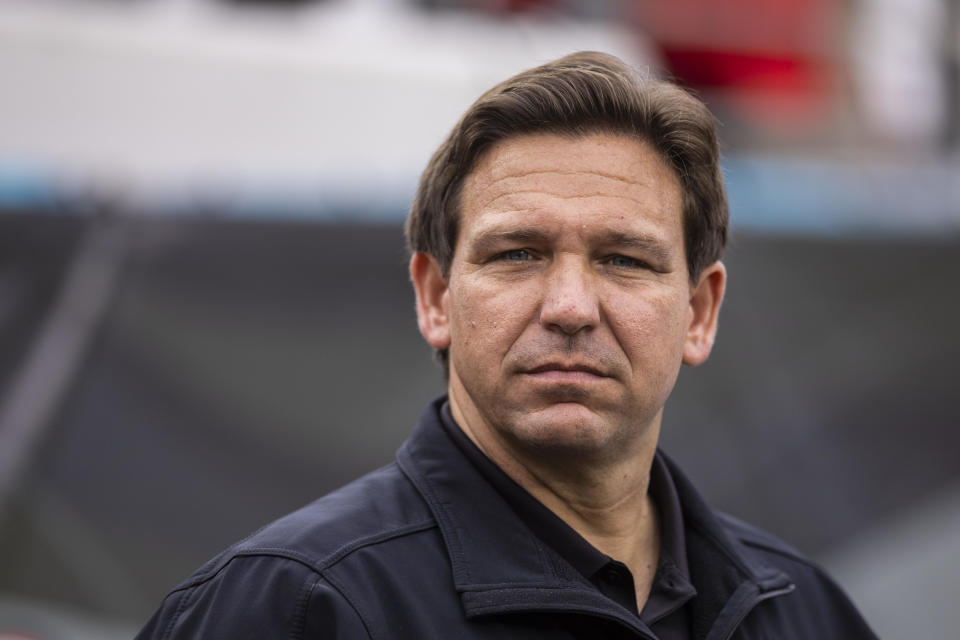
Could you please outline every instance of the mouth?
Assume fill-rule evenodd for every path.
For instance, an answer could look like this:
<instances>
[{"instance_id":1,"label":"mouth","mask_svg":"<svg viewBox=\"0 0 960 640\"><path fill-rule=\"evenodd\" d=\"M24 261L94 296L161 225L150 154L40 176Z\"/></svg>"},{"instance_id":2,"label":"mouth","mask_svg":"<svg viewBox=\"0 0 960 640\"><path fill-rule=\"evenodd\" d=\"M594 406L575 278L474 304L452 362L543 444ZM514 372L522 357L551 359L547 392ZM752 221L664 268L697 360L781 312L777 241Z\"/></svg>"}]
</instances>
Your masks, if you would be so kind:
<instances>
[{"instance_id":1,"label":"mouth","mask_svg":"<svg viewBox=\"0 0 960 640\"><path fill-rule=\"evenodd\" d=\"M552 363L546 363L530 369L523 371L524 374L540 380L547 381L573 383L594 381L609 377L606 373L597 368L585 363L565 363L556 362Z\"/></svg>"}]
</instances>

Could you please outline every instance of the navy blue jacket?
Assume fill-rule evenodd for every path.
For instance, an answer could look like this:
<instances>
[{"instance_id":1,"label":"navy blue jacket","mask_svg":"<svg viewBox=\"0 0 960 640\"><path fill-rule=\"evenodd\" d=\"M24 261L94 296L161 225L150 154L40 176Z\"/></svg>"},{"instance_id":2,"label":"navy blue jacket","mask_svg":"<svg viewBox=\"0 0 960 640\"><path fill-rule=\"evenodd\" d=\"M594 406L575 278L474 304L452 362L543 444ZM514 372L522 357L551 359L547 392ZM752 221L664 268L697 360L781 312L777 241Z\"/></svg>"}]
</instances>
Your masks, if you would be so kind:
<instances>
[{"instance_id":1,"label":"navy blue jacket","mask_svg":"<svg viewBox=\"0 0 960 640\"><path fill-rule=\"evenodd\" d=\"M437 402L428 409L394 463L368 475L271 524L212 559L167 597L136 639L286 639L548 639L656 638L637 616L611 600L528 530L440 427ZM691 637L706 640L772 638L780 639L853 640L875 637L841 590L818 568L772 536L709 509L683 474L667 461L682 504L691 579L698 593L690 603Z\"/></svg>"}]
</instances>

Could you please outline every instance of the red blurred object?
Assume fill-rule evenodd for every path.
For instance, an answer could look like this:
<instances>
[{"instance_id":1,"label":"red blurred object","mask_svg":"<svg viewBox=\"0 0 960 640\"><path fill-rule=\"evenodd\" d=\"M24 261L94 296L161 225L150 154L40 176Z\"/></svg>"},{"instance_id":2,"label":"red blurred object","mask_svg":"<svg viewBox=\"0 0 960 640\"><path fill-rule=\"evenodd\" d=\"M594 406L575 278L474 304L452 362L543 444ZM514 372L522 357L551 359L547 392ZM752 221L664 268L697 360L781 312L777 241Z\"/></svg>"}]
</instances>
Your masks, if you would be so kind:
<instances>
[{"instance_id":1,"label":"red blurred object","mask_svg":"<svg viewBox=\"0 0 960 640\"><path fill-rule=\"evenodd\" d=\"M472 6L491 13L517 13L534 12L558 7L558 0L473 0Z\"/></svg>"},{"instance_id":2,"label":"red blurred object","mask_svg":"<svg viewBox=\"0 0 960 640\"><path fill-rule=\"evenodd\" d=\"M500 4L503 10L514 12L522 12L540 9L556 4L556 0L500 0Z\"/></svg>"},{"instance_id":3,"label":"red blurred object","mask_svg":"<svg viewBox=\"0 0 960 640\"><path fill-rule=\"evenodd\" d=\"M677 0L658 2L646 1L626 4L638 29L654 41L674 79L695 89L722 94L726 102L752 118L777 127L814 124L823 119L835 96L837 70L833 53L839 9L835 0L738 0L722 3L705 0Z\"/></svg>"},{"instance_id":4,"label":"red blurred object","mask_svg":"<svg viewBox=\"0 0 960 640\"><path fill-rule=\"evenodd\" d=\"M662 52L674 75L690 85L701 87L748 87L802 93L815 92L823 90L824 77L828 71L823 63L786 54L737 52L663 46Z\"/></svg>"}]
</instances>

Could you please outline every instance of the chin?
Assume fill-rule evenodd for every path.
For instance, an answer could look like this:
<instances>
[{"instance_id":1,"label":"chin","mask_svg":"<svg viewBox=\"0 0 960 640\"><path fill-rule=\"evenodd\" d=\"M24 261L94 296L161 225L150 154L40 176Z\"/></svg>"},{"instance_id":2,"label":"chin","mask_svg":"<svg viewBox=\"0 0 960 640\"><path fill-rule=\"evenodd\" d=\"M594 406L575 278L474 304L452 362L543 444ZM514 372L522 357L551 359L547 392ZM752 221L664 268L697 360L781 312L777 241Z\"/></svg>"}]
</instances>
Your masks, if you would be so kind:
<instances>
[{"instance_id":1,"label":"chin","mask_svg":"<svg viewBox=\"0 0 960 640\"><path fill-rule=\"evenodd\" d=\"M508 429L512 438L525 448L558 453L563 452L575 453L579 455L604 452L621 439L617 428L589 409L578 403L557 403L533 412L528 411L514 420Z\"/></svg>"}]
</instances>

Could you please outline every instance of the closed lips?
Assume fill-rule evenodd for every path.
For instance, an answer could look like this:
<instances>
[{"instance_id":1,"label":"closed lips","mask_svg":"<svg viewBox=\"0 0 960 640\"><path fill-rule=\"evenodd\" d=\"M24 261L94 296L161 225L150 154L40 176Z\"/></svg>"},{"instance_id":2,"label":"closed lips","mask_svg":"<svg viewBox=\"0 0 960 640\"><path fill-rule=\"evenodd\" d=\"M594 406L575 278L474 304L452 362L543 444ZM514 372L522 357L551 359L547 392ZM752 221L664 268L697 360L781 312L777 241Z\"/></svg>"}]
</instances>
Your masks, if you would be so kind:
<instances>
[{"instance_id":1,"label":"closed lips","mask_svg":"<svg viewBox=\"0 0 960 640\"><path fill-rule=\"evenodd\" d=\"M531 374L536 374L550 372L572 373L577 372L584 373L600 377L607 377L606 374L595 368L588 365L578 364L552 364L546 364L527 370L526 373Z\"/></svg>"}]
</instances>

